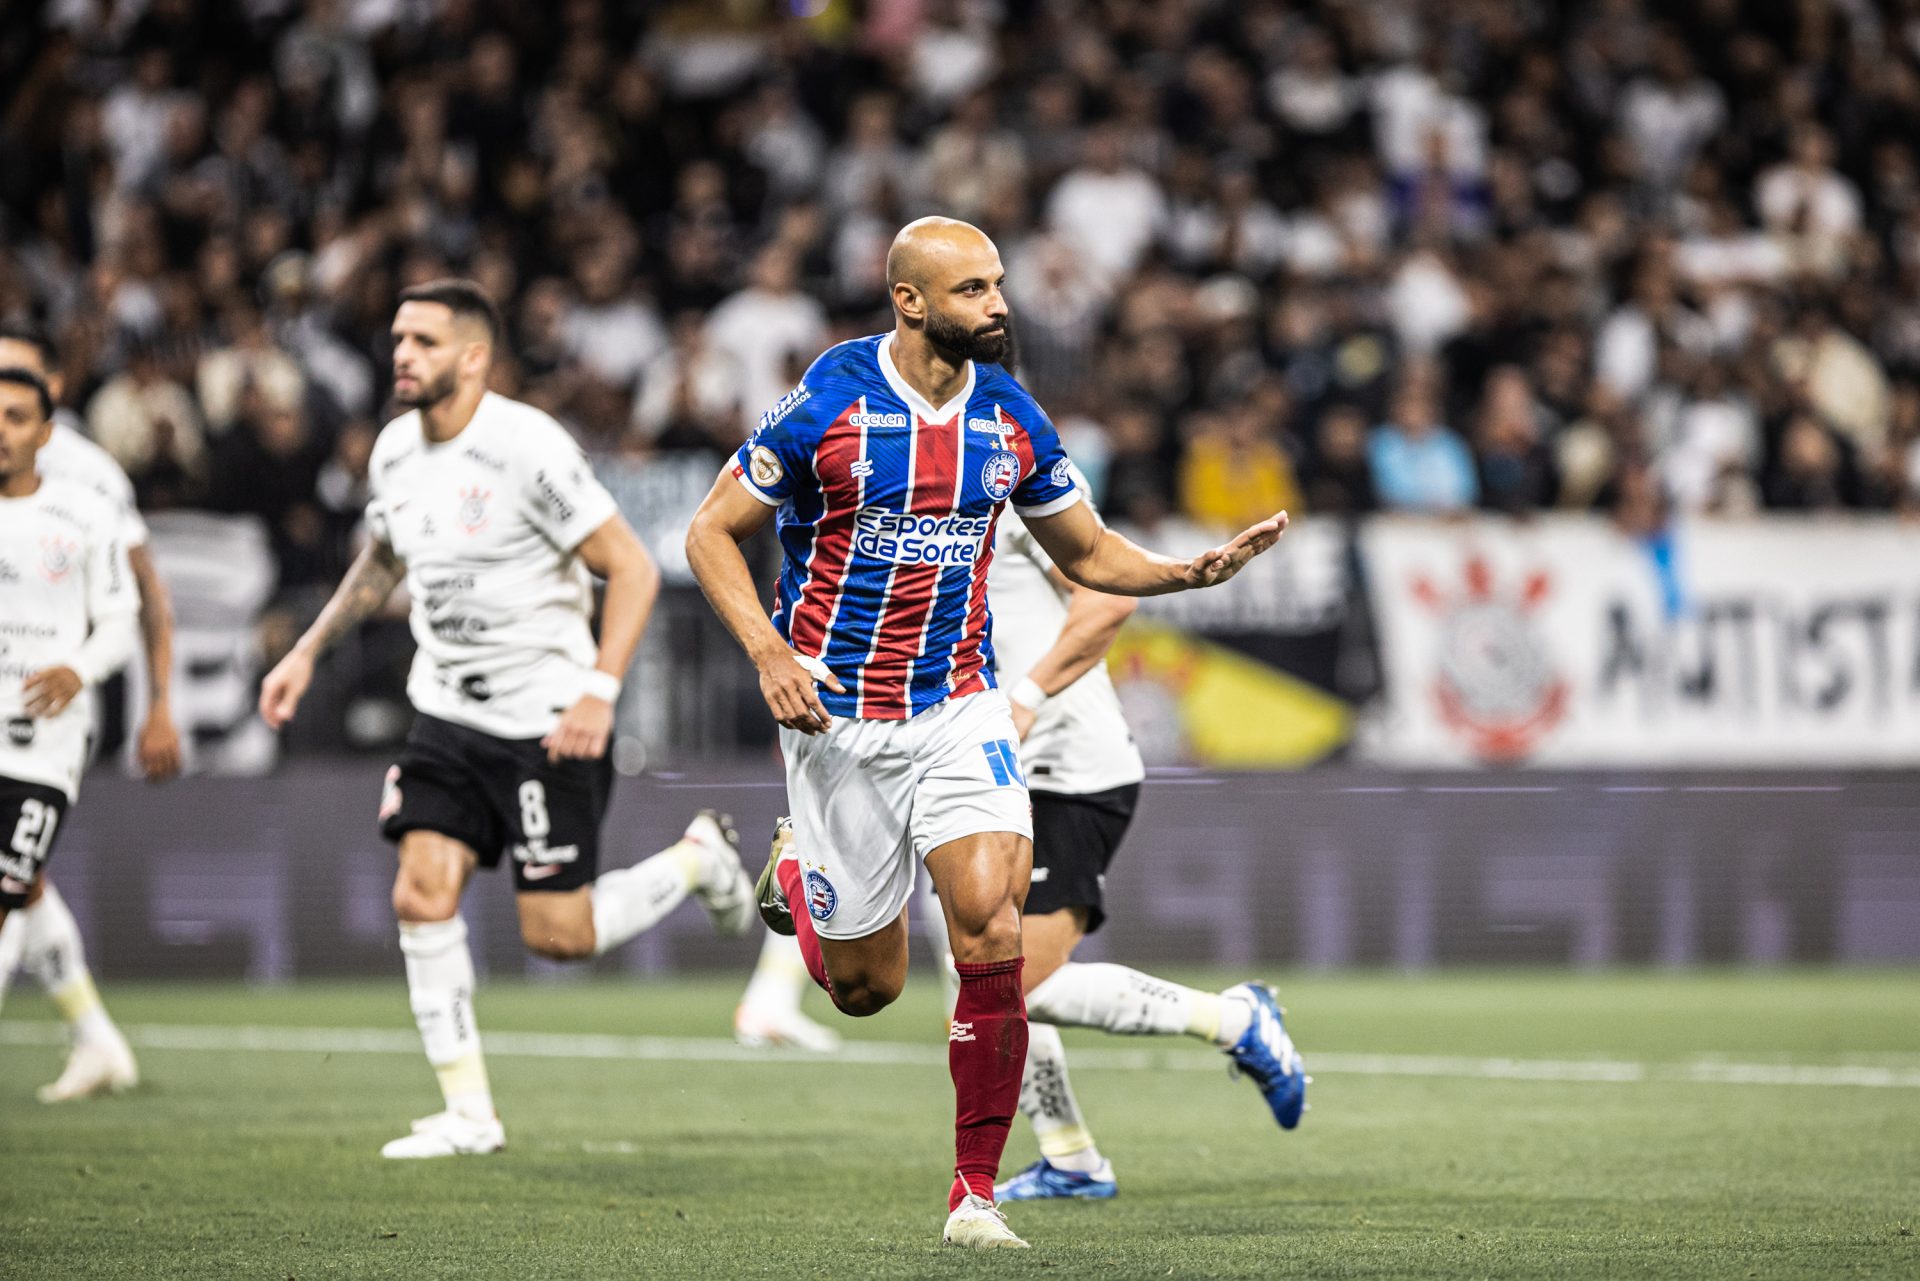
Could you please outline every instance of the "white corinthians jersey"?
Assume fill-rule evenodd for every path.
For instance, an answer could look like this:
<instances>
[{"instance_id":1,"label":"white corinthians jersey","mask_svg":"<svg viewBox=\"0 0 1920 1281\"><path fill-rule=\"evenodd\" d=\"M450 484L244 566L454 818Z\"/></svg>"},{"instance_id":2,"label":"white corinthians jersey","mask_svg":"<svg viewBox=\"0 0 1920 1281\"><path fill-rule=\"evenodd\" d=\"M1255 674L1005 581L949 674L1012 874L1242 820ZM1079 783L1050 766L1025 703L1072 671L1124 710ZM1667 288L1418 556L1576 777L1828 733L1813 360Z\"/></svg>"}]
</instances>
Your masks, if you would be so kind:
<instances>
[{"instance_id":1,"label":"white corinthians jersey","mask_svg":"<svg viewBox=\"0 0 1920 1281\"><path fill-rule=\"evenodd\" d=\"M36 456L36 469L43 478L73 482L93 491L123 515L121 542L129 548L145 545L150 540L147 528L137 509L134 490L129 478L110 453L64 421L64 411L57 414L49 442Z\"/></svg>"},{"instance_id":2,"label":"white corinthians jersey","mask_svg":"<svg viewBox=\"0 0 1920 1281\"><path fill-rule=\"evenodd\" d=\"M504 738L539 738L550 732L562 712L579 698L598 653L590 632L591 578L574 549L618 510L572 438L550 415L489 392L459 435L439 445L426 440L417 410L386 425L370 456L369 530L404 562L417 650L407 687L417 711Z\"/></svg>"},{"instance_id":3,"label":"white corinthians jersey","mask_svg":"<svg viewBox=\"0 0 1920 1281\"><path fill-rule=\"evenodd\" d=\"M93 629L112 619L130 628L139 604L123 544L124 513L81 484L42 477L38 491L24 498L0 498L0 722L6 729L0 741L0 776L57 788L74 800L87 757L94 710L92 689L84 689L59 715L44 719L29 719L22 686L29 674L68 663Z\"/></svg>"},{"instance_id":4,"label":"white corinthians jersey","mask_svg":"<svg viewBox=\"0 0 1920 1281\"><path fill-rule=\"evenodd\" d=\"M1103 661L1044 704L1019 752L1030 789L1052 793L1087 794L1142 781L1143 764ZM1009 690L1052 648L1065 623L1071 593L1048 577L1054 564L1021 521L1005 517L999 525L988 581L997 679L1000 689Z\"/></svg>"}]
</instances>

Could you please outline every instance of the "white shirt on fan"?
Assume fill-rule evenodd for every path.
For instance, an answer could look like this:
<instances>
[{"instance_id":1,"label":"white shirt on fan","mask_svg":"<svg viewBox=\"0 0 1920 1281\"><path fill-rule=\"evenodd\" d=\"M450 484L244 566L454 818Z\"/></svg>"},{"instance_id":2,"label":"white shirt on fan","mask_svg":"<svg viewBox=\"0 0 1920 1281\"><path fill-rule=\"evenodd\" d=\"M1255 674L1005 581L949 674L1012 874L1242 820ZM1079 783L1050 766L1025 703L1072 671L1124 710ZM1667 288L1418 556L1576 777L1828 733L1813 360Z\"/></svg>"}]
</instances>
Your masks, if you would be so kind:
<instances>
[{"instance_id":1,"label":"white shirt on fan","mask_svg":"<svg viewBox=\"0 0 1920 1281\"><path fill-rule=\"evenodd\" d=\"M1144 767L1103 660L1044 704L1019 752L1030 790L1063 794L1089 794L1140 782L1144 777ZM988 581L997 681L1001 690L1010 691L1054 645L1065 623L1071 592L1049 577L1054 564L1023 523L1009 515L1000 521ZM1084 493L1090 487L1075 469L1075 482Z\"/></svg>"},{"instance_id":2,"label":"white shirt on fan","mask_svg":"<svg viewBox=\"0 0 1920 1281\"><path fill-rule=\"evenodd\" d=\"M369 529L405 563L412 632L418 646L407 689L416 711L504 738L539 738L551 731L560 713L579 698L598 654L590 631L591 577L575 553L582 541L618 512L613 499L593 475L579 446L553 418L531 406L488 392L461 433L443 443L428 442L417 410L386 424L370 458Z\"/></svg>"},{"instance_id":3,"label":"white shirt on fan","mask_svg":"<svg viewBox=\"0 0 1920 1281\"><path fill-rule=\"evenodd\" d=\"M130 626L138 610L138 597L123 543L125 512L74 480L43 475L36 493L20 498L0 498L0 777L57 788L75 800L88 754L93 718L93 689L84 688L60 714L49 718L27 717L23 681L37 670L69 663L94 629L111 620Z\"/></svg>"}]
</instances>

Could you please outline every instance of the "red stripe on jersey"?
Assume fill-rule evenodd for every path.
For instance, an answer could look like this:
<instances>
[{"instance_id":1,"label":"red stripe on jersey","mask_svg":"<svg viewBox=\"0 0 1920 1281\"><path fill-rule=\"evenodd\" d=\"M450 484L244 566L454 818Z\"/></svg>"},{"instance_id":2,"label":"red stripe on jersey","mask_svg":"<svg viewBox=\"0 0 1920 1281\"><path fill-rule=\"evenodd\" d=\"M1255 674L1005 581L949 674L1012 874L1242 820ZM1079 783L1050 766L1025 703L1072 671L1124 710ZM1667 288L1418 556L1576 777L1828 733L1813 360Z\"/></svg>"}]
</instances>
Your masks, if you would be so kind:
<instances>
[{"instance_id":1,"label":"red stripe on jersey","mask_svg":"<svg viewBox=\"0 0 1920 1281\"><path fill-rule=\"evenodd\" d=\"M850 404L823 434L814 456L814 469L821 482L824 509L817 525L813 548L806 567L806 576L788 628L790 645L800 653L816 657L823 654L830 620L845 584L845 570L850 559L859 501L859 485L854 485L841 506L834 506L834 488L825 478L846 471L859 454L863 431L849 421L864 405L864 398Z\"/></svg>"},{"instance_id":2,"label":"red stripe on jersey","mask_svg":"<svg viewBox=\"0 0 1920 1281\"><path fill-rule=\"evenodd\" d=\"M998 415L1003 425L1011 429L1008 433L1007 447L1013 451L1019 459L1020 479L1022 483L1037 470L1036 453L1030 434L1013 416L1000 409Z\"/></svg>"},{"instance_id":3,"label":"red stripe on jersey","mask_svg":"<svg viewBox=\"0 0 1920 1281\"><path fill-rule=\"evenodd\" d=\"M876 626L874 646L862 676L865 715L878 719L903 719L911 714L911 682L917 660L922 657L925 628L933 608L943 567L936 564L897 567ZM943 424L919 423L914 435L912 475L905 511L915 515L950 516L957 508L962 413Z\"/></svg>"}]
</instances>

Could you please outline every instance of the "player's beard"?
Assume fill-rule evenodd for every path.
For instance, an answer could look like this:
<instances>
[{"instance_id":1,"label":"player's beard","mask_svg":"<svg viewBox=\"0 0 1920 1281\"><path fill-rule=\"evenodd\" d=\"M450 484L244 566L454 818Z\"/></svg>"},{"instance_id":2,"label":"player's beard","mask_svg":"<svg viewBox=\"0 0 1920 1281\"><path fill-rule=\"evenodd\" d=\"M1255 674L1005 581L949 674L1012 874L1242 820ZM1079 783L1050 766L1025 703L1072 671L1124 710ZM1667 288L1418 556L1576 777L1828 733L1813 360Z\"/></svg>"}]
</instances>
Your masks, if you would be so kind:
<instances>
[{"instance_id":1,"label":"player's beard","mask_svg":"<svg viewBox=\"0 0 1920 1281\"><path fill-rule=\"evenodd\" d=\"M986 363L1000 363L1012 369L1015 351L1010 317L1003 318L997 325L971 329L935 309L929 312L926 325L926 338L935 348L957 360L971 360Z\"/></svg>"},{"instance_id":2,"label":"player's beard","mask_svg":"<svg viewBox=\"0 0 1920 1281\"><path fill-rule=\"evenodd\" d=\"M403 394L396 388L393 398L399 403L415 409L430 408L452 396L456 389L456 372L450 368L433 381L420 380L418 384L418 389L409 395Z\"/></svg>"}]
</instances>

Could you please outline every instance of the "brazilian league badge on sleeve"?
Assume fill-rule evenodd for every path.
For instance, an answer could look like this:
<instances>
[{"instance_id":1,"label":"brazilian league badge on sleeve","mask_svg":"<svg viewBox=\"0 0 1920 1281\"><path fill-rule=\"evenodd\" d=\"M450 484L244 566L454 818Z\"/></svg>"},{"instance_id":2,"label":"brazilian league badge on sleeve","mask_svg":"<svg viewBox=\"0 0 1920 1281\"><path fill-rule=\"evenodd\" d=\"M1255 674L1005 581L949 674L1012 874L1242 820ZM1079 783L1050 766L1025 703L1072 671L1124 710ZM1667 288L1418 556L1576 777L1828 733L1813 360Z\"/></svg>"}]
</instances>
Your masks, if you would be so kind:
<instances>
[{"instance_id":1,"label":"brazilian league badge on sleeve","mask_svg":"<svg viewBox=\"0 0 1920 1281\"><path fill-rule=\"evenodd\" d=\"M989 498L995 502L1005 501L1012 493L1019 480L1020 468L1018 457L1010 451L998 451L988 458L981 471L981 482Z\"/></svg>"},{"instance_id":2,"label":"brazilian league badge on sleeve","mask_svg":"<svg viewBox=\"0 0 1920 1281\"><path fill-rule=\"evenodd\" d=\"M804 874L804 891L808 913L817 921L825 921L833 915L837 908L837 892L821 870L809 867Z\"/></svg>"},{"instance_id":3,"label":"brazilian league badge on sleeve","mask_svg":"<svg viewBox=\"0 0 1920 1281\"><path fill-rule=\"evenodd\" d=\"M783 477L783 468L778 458L772 450L765 446L756 446L751 449L749 456L751 477L755 484L763 488L777 484Z\"/></svg>"}]
</instances>

